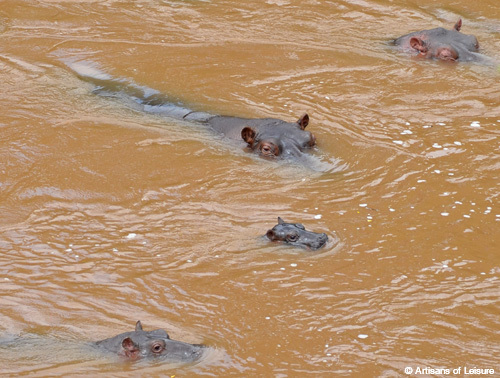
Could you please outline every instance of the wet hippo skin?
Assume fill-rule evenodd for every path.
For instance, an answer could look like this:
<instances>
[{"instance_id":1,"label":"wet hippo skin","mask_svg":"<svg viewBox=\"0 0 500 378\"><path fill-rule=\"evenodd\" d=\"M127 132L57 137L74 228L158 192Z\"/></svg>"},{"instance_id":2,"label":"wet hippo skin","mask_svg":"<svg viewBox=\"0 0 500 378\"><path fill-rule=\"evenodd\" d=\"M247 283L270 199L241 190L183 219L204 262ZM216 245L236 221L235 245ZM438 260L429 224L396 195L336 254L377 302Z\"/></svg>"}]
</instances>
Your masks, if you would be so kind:
<instances>
[{"instance_id":1,"label":"wet hippo skin","mask_svg":"<svg viewBox=\"0 0 500 378\"><path fill-rule=\"evenodd\" d=\"M242 138L250 149L266 157L276 157L285 155L298 156L305 150L314 146L316 140L313 134L305 130L309 122L309 116L305 114L295 122L288 122L277 119L270 118L260 119L250 119L222 116L211 117L208 121L209 125L218 132L234 139Z\"/></svg>"},{"instance_id":2,"label":"wet hippo skin","mask_svg":"<svg viewBox=\"0 0 500 378\"><path fill-rule=\"evenodd\" d=\"M285 223L282 218L278 217L278 224L271 229L267 231L266 235L270 241L281 242L295 246L307 248L312 250L316 250L324 246L328 240L328 236L324 233L316 233L311 231L307 231L303 225L299 223Z\"/></svg>"},{"instance_id":3,"label":"wet hippo skin","mask_svg":"<svg viewBox=\"0 0 500 378\"><path fill-rule=\"evenodd\" d=\"M147 358L158 358L174 362L189 363L199 359L203 353L205 346L200 344L191 344L170 339L166 331L159 329L151 331L144 331L141 322L137 320L135 331L127 332L118 335L95 343L98 347L127 358L131 360L135 360Z\"/></svg>"},{"instance_id":4,"label":"wet hippo skin","mask_svg":"<svg viewBox=\"0 0 500 378\"><path fill-rule=\"evenodd\" d=\"M399 47L404 51L413 53L420 57L435 59L446 61L476 61L481 60L481 54L476 54L479 48L479 44L475 36L471 35L467 35L460 32L462 25L462 21L460 18L451 30L445 29L441 27L433 29L414 32L400 37L394 40L394 44Z\"/></svg>"},{"instance_id":5,"label":"wet hippo skin","mask_svg":"<svg viewBox=\"0 0 500 378\"><path fill-rule=\"evenodd\" d=\"M166 96L153 89L138 85L128 80L111 76L97 68L95 63L90 61L73 61L69 59L63 61L82 79L95 85L94 93L106 96L118 97L147 112L183 120L205 124L216 132L230 139L244 141L248 149L262 156L270 158L285 157L298 157L316 144L316 139L313 134L305 130L309 123L309 116L304 113L295 123L273 118L258 118L254 119L217 115L205 112L195 111L171 100Z\"/></svg>"}]
</instances>

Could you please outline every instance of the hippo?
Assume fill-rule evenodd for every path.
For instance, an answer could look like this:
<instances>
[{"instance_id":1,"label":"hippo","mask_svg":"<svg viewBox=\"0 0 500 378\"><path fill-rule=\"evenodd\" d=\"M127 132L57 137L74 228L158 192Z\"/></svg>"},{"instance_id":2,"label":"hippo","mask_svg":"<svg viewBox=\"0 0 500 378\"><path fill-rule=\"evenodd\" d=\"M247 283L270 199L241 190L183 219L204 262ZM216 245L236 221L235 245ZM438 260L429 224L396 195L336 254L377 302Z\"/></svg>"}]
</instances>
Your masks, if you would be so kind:
<instances>
[{"instance_id":1,"label":"hippo","mask_svg":"<svg viewBox=\"0 0 500 378\"><path fill-rule=\"evenodd\" d=\"M290 245L304 247L312 250L316 250L322 248L328 240L328 236L324 233L316 233L311 231L307 231L303 225L299 223L285 223L282 218L278 216L278 224L276 225L266 233L267 238L273 241L283 242Z\"/></svg>"},{"instance_id":2,"label":"hippo","mask_svg":"<svg viewBox=\"0 0 500 378\"><path fill-rule=\"evenodd\" d=\"M140 110L176 119L200 123L204 124L216 132L230 139L243 141L249 150L267 158L290 157L299 157L307 150L315 146L317 140L313 134L305 130L310 120L308 114L302 114L295 123L273 118L258 118L254 119L217 115L205 112L195 111L181 104L168 99L168 97L153 89L135 84L129 80L113 77L96 68L95 63L87 61L76 61L69 59L62 61L82 79L95 85L94 93L106 96L118 97L132 104L139 106Z\"/></svg>"},{"instance_id":3,"label":"hippo","mask_svg":"<svg viewBox=\"0 0 500 378\"><path fill-rule=\"evenodd\" d=\"M101 348L131 360L137 360L147 358L158 358L169 361L186 363L193 362L200 358L206 346L199 344L191 344L170 339L166 331L159 329L151 331L144 331L141 322L137 321L134 331L126 332L110 338L96 342L97 347Z\"/></svg>"},{"instance_id":4,"label":"hippo","mask_svg":"<svg viewBox=\"0 0 500 378\"><path fill-rule=\"evenodd\" d=\"M212 117L207 121L209 126L218 132L233 139L237 139L238 135L246 142L249 149L265 157L269 157L273 158L281 156L299 156L303 151L313 147L315 144L316 139L314 135L308 131L304 131L309 123L309 116L305 113L295 122L288 122L273 118L255 119L251 119L223 116L218 116Z\"/></svg>"},{"instance_id":5,"label":"hippo","mask_svg":"<svg viewBox=\"0 0 500 378\"><path fill-rule=\"evenodd\" d=\"M451 62L460 61L475 61L480 60L480 54L476 54L479 48L479 43L475 36L471 35L467 35L460 32L463 20L459 19L451 30L445 29L440 27L428 30L418 31L404 35L394 40L394 44L399 47L404 51L417 53L417 56Z\"/></svg>"}]
</instances>

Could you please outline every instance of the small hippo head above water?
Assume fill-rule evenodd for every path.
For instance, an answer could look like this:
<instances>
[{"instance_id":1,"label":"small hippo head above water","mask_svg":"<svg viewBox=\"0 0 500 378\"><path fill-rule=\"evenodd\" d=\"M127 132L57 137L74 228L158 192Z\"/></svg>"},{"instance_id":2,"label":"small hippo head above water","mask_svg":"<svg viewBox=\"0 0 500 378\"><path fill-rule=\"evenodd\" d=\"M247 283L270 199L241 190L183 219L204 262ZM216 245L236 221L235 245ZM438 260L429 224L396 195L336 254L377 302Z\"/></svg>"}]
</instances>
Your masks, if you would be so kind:
<instances>
[{"instance_id":1,"label":"small hippo head above water","mask_svg":"<svg viewBox=\"0 0 500 378\"><path fill-rule=\"evenodd\" d=\"M416 52L418 56L446 61L473 61L479 59L480 54L475 54L479 48L479 44L475 36L471 35L467 35L460 32L462 25L462 21L460 18L452 30L441 28L430 29L411 33L398 38L394 41L395 45L400 46L403 50Z\"/></svg>"},{"instance_id":2,"label":"small hippo head above water","mask_svg":"<svg viewBox=\"0 0 500 378\"><path fill-rule=\"evenodd\" d=\"M316 140L313 134L305 130L309 122L309 116L305 114L295 122L291 123L276 119L266 119L260 120L259 124L245 126L240 133L243 139L251 149L266 157L274 157L286 155L296 156L305 150L315 146Z\"/></svg>"},{"instance_id":3,"label":"small hippo head above water","mask_svg":"<svg viewBox=\"0 0 500 378\"><path fill-rule=\"evenodd\" d=\"M159 329L151 331L143 331L142 325L139 320L136 324L135 331L123 333L114 337L96 342L97 345L109 351L128 358L131 360L136 360L144 358L161 358L175 362L192 362L199 358L202 354L205 346L198 344L192 344L171 340L166 331Z\"/></svg>"},{"instance_id":4,"label":"small hippo head above water","mask_svg":"<svg viewBox=\"0 0 500 378\"><path fill-rule=\"evenodd\" d=\"M272 229L267 231L266 236L272 241L277 241L296 246L305 247L314 250L316 250L324 246L328 240L328 236L324 233L317 233L310 231L306 231L304 226L299 223L286 223L278 216L278 224L273 227Z\"/></svg>"}]
</instances>

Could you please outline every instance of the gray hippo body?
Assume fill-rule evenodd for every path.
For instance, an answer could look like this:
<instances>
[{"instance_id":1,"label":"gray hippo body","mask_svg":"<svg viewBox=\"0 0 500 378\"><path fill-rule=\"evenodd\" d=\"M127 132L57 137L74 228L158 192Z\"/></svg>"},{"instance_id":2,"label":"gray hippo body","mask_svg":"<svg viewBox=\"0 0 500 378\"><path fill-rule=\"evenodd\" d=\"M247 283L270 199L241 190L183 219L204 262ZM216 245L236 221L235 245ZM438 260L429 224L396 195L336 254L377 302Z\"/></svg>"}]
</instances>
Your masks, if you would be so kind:
<instances>
[{"instance_id":1,"label":"gray hippo body","mask_svg":"<svg viewBox=\"0 0 500 378\"><path fill-rule=\"evenodd\" d=\"M68 60L64 62L82 79L95 85L94 93L106 96L120 97L139 105L143 110L147 112L178 119L201 123L206 125L216 132L230 139L244 141L249 150L253 151L262 156L274 158L279 157L299 157L307 150L313 147L317 141L314 135L305 129L309 123L309 117L306 113L295 122L288 122L278 119L271 118L253 119L216 115L210 113L194 111L181 104L174 102L154 89L137 85L128 80L113 77L96 68L94 63L86 61L74 61Z\"/></svg>"},{"instance_id":2,"label":"gray hippo body","mask_svg":"<svg viewBox=\"0 0 500 378\"><path fill-rule=\"evenodd\" d=\"M271 229L267 231L266 236L272 241L281 242L295 246L307 248L312 250L316 250L322 248L328 240L328 236L324 233L316 233L311 231L307 231L303 225L299 223L286 223L278 216L278 224Z\"/></svg>"},{"instance_id":3,"label":"gray hippo body","mask_svg":"<svg viewBox=\"0 0 500 378\"><path fill-rule=\"evenodd\" d=\"M114 337L99 341L95 343L97 347L131 360L137 360L147 358L159 358L163 360L175 362L188 363L198 360L201 356L206 347L200 344L191 344L170 339L166 331L159 329L151 331L144 331L139 320L136 324L135 331L127 332L118 335Z\"/></svg>"},{"instance_id":4,"label":"gray hippo body","mask_svg":"<svg viewBox=\"0 0 500 378\"><path fill-rule=\"evenodd\" d=\"M420 57L435 59L446 61L478 61L483 60L482 55L477 53L479 48L479 44L475 36L471 35L467 35L460 32L462 25L462 21L460 18L451 30L439 28L414 32L402 36L394 40L394 44L399 47L404 51L413 53Z\"/></svg>"}]
</instances>

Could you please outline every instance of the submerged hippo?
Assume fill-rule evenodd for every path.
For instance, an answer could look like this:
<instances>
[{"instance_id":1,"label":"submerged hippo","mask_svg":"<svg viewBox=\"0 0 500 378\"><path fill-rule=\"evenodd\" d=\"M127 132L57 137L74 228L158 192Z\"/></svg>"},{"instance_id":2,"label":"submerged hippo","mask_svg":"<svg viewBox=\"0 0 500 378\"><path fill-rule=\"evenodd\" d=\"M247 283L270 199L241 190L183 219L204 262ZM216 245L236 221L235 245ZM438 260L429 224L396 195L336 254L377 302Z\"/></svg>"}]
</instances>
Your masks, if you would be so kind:
<instances>
[{"instance_id":1,"label":"submerged hippo","mask_svg":"<svg viewBox=\"0 0 500 378\"><path fill-rule=\"evenodd\" d=\"M428 30L414 32L400 37L393 41L395 45L401 47L404 51L415 52L419 57L432 58L447 61L476 61L480 59L480 54L476 54L479 48L479 44L475 36L471 35L467 35L460 32L462 25L462 21L460 18L451 30L445 29L440 27Z\"/></svg>"},{"instance_id":2,"label":"submerged hippo","mask_svg":"<svg viewBox=\"0 0 500 378\"><path fill-rule=\"evenodd\" d=\"M306 231L304 226L299 223L286 223L278 216L278 224L273 227L272 229L267 231L266 236L272 241L277 241L296 246L305 247L312 250L316 250L324 246L328 240L328 236L324 233L317 233L310 231Z\"/></svg>"},{"instance_id":3,"label":"submerged hippo","mask_svg":"<svg viewBox=\"0 0 500 378\"><path fill-rule=\"evenodd\" d=\"M191 344L179 341L171 340L167 332L161 329L150 331L144 331L141 322L137 320L135 331L127 332L121 334L114 337L96 342L97 346L111 352L127 358L131 360L136 360L144 358L160 358L175 362L192 362L198 359L203 353L205 346L200 344Z\"/></svg>"},{"instance_id":4,"label":"submerged hippo","mask_svg":"<svg viewBox=\"0 0 500 378\"><path fill-rule=\"evenodd\" d=\"M313 134L305 130L309 123L309 116L305 113L295 122L289 122L274 118L252 119L215 115L209 113L194 111L170 100L165 96L153 89L137 85L127 80L113 77L101 71L91 62L66 60L65 63L82 79L90 82L96 86L95 92L102 95L120 97L140 106L141 110L178 119L202 123L228 138L245 142L249 149L263 156L273 158L281 156L285 157L290 156L297 157L315 145L316 139Z\"/></svg>"}]
</instances>

